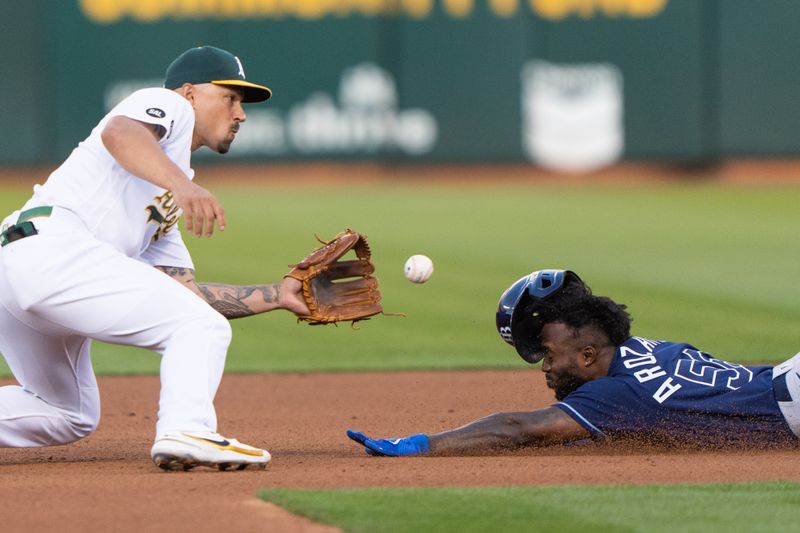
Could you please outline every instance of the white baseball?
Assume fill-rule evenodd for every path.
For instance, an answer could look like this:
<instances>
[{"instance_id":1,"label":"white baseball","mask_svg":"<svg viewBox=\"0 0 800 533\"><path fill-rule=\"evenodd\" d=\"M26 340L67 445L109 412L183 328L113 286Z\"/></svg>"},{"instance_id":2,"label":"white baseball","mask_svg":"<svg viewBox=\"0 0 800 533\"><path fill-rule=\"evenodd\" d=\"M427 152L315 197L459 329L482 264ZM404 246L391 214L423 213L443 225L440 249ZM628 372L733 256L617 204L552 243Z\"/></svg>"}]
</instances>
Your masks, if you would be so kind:
<instances>
[{"instance_id":1,"label":"white baseball","mask_svg":"<svg viewBox=\"0 0 800 533\"><path fill-rule=\"evenodd\" d=\"M424 255L413 255L406 260L404 267L404 274L407 279L414 283L425 283L431 276L434 269L432 260L428 257Z\"/></svg>"}]
</instances>

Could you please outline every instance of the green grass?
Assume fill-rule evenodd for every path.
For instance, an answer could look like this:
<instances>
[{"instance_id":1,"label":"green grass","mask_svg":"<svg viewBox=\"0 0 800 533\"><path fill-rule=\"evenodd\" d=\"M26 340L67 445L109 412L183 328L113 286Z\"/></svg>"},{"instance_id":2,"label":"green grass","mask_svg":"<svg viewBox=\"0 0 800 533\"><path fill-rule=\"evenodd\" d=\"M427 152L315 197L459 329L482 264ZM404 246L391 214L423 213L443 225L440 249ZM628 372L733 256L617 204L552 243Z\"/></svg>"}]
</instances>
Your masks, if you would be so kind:
<instances>
[{"instance_id":1,"label":"green grass","mask_svg":"<svg viewBox=\"0 0 800 533\"><path fill-rule=\"evenodd\" d=\"M229 228L208 241L187 237L200 280L246 284L279 280L287 268L315 245L314 233L327 238L348 226L369 235L387 312L405 312L407 317L380 317L361 323L357 332L348 325L316 327L299 324L287 313L275 313L233 321L234 339L228 362L228 372L368 369L518 367L523 363L495 334L494 314L500 293L517 278L538 268L572 268L596 290L627 304L634 317L634 334L655 338L688 341L719 357L740 362L778 362L800 350L800 292L797 229L799 224L800 187L761 188L689 183L641 186L445 186L406 184L399 177L393 182L363 186L323 186L303 189L284 186L212 186L227 209ZM158 358L145 351L97 344L92 355L99 374L157 373ZM412 285L401 276L404 259L415 253L427 254L435 261L435 276L425 285ZM11 189L0 194L0 211L9 212L28 196L28 190Z\"/></svg>"},{"instance_id":2,"label":"green grass","mask_svg":"<svg viewBox=\"0 0 800 533\"><path fill-rule=\"evenodd\" d=\"M565 532L645 532L649 533L766 532L800 532L800 483L788 482L688 485L618 486L587 486L390 489L322 490L268 489L260 492L260 497L315 521L337 526L348 532L391 533L520 531Z\"/></svg>"}]
</instances>

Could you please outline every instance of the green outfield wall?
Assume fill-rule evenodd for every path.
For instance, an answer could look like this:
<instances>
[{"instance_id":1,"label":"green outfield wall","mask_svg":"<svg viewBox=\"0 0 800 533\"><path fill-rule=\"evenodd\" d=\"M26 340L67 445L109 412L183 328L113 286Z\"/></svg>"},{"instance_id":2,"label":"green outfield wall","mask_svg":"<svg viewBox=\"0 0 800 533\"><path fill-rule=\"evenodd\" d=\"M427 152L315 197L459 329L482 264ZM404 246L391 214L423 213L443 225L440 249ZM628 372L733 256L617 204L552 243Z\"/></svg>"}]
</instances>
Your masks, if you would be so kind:
<instances>
[{"instance_id":1,"label":"green outfield wall","mask_svg":"<svg viewBox=\"0 0 800 533\"><path fill-rule=\"evenodd\" d=\"M570 170L598 167L621 159L708 162L731 156L792 156L800 154L800 104L797 97L800 74L794 60L800 47L800 2L783 0L438 0L33 0L0 3L0 52L5 76L0 86L0 164L54 163L65 157L112 105L137 88L160 84L166 65L185 48L210 43L231 50L241 58L248 78L270 85L275 95L266 105L248 107L248 120L228 159L279 161L320 160L407 162L525 162Z\"/></svg>"}]
</instances>

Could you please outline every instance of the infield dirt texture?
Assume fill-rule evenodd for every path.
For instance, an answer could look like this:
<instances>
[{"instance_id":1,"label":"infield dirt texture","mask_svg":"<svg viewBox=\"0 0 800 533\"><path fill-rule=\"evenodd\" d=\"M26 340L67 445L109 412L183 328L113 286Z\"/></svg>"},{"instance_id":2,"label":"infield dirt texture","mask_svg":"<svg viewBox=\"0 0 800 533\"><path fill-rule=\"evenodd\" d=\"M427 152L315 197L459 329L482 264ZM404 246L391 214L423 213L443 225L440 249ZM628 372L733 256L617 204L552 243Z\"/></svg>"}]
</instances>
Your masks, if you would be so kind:
<instances>
[{"instance_id":1,"label":"infield dirt texture","mask_svg":"<svg viewBox=\"0 0 800 533\"><path fill-rule=\"evenodd\" d=\"M498 411L523 411L545 406L554 401L538 368L527 368L520 362L518 370L424 371L257 374L227 374L223 379L216 401L221 433L270 450L274 459L265 471L217 472L205 469L189 472L163 473L149 461L158 397L158 377L101 376L102 419L97 433L73 445L53 448L0 450L0 531L215 531L330 531L326 527L285 514L256 498L259 489L272 487L311 488L627 484L800 480L800 463L797 450L680 450L592 445L559 447L510 453L500 456L444 458L371 458L344 436L350 427L378 437L397 437L422 431L435 433ZM624 169L588 178L557 178L517 168L499 172L458 172L450 175L419 169L419 184L432 179L441 184L477 185L489 175L518 184L529 180L580 185L594 179L622 186L630 180L642 183L641 169ZM301 185L332 184L347 177L349 186L388 179L374 169L318 168L283 172L283 187L301 174L311 177ZM772 167L730 167L723 178L733 181L756 179L794 183L800 176L797 164L776 164ZM218 169L218 179L258 183L271 169ZM675 179L675 173L650 170L655 181ZM5 170L0 177L17 182L31 179ZM380 329L384 317L362 324L363 329ZM302 198L298 191L298 216L314 217L302 211ZM211 171L197 172L203 186ZM0 385L13 384L13 379L2 378Z\"/></svg>"},{"instance_id":2,"label":"infield dirt texture","mask_svg":"<svg viewBox=\"0 0 800 533\"><path fill-rule=\"evenodd\" d=\"M637 484L800 479L800 465L796 451L703 452L613 449L600 446L560 447L488 457L428 458L371 458L343 435L350 426L386 436L442 430L496 411L527 410L553 401L538 369L515 371L417 372L261 375L228 375L223 379L217 402L222 434L236 435L241 441L268 447L274 458L265 471L219 472L206 469L189 472L162 473L149 460L158 386L156 377L106 377L99 380L104 412L99 431L77 444L56 448L3 450L0 454L0 504L4 531L313 531L307 523L277 515L255 495L263 487L313 488L536 485L543 484Z\"/></svg>"}]
</instances>

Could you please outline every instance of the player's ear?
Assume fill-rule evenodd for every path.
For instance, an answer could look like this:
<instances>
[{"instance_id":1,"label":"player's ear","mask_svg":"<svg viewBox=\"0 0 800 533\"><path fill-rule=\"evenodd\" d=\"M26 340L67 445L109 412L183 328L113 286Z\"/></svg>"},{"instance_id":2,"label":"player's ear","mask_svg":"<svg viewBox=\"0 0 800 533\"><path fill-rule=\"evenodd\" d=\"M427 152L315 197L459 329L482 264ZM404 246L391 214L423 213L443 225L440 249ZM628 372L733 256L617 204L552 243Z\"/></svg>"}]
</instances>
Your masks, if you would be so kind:
<instances>
[{"instance_id":1,"label":"player's ear","mask_svg":"<svg viewBox=\"0 0 800 533\"><path fill-rule=\"evenodd\" d=\"M587 345L581 350L581 354L582 362L584 367L588 367L596 363L598 354L597 349L592 345Z\"/></svg>"},{"instance_id":2,"label":"player's ear","mask_svg":"<svg viewBox=\"0 0 800 533\"><path fill-rule=\"evenodd\" d=\"M194 104L194 100L196 96L196 89L194 85L189 83L185 83L181 88L181 91L183 95L190 103Z\"/></svg>"}]
</instances>

